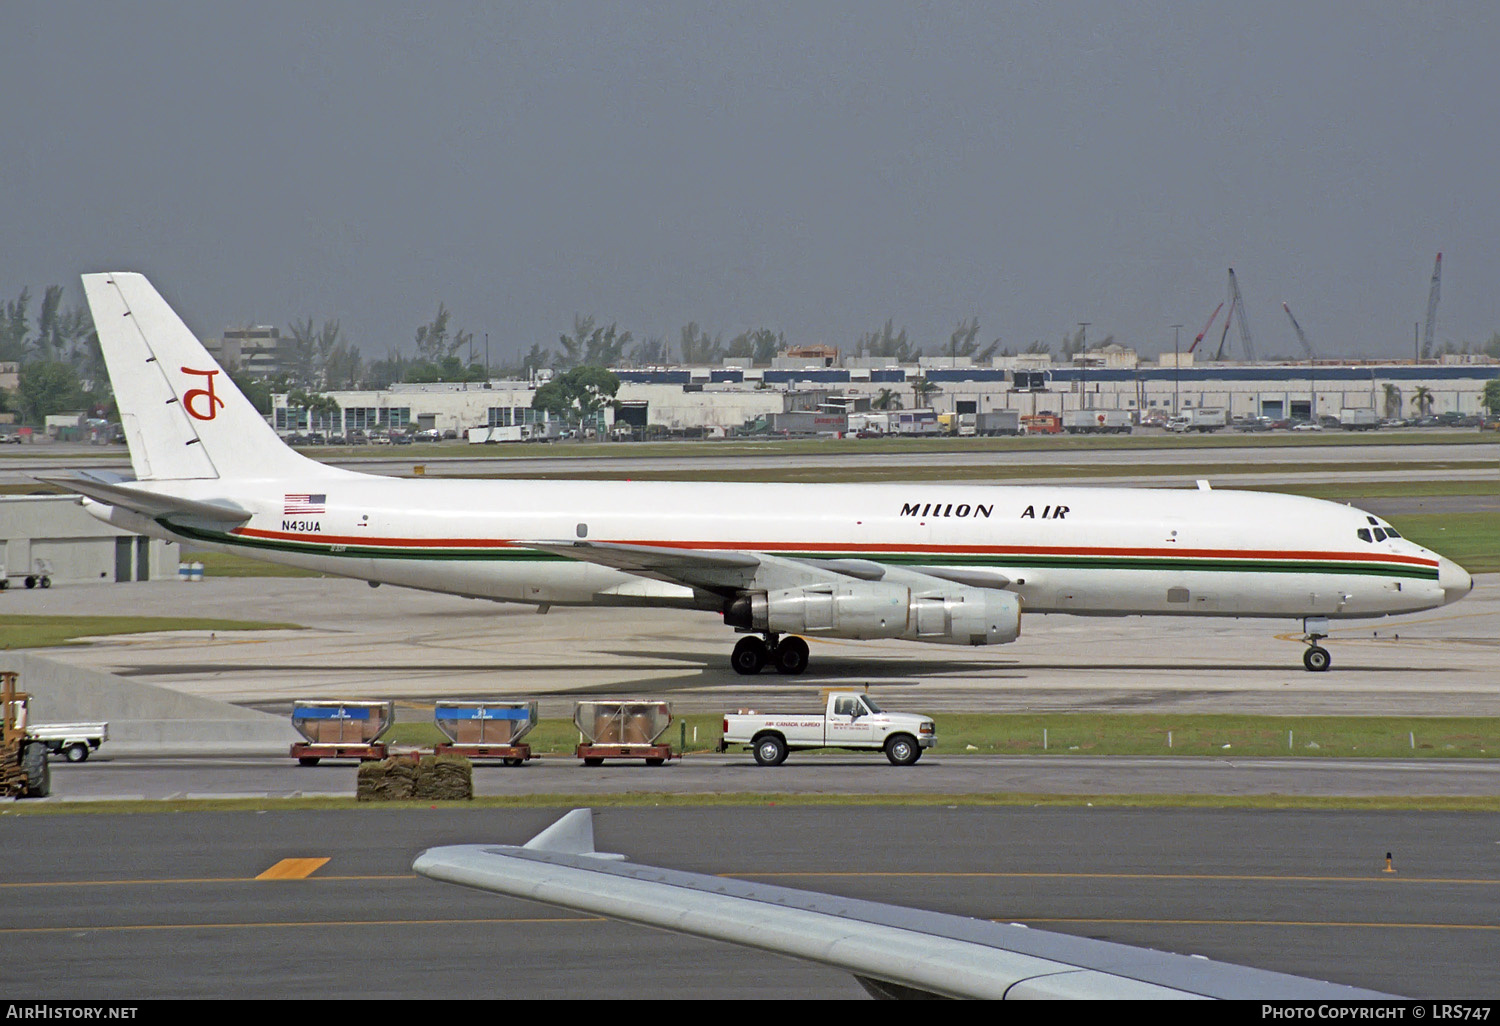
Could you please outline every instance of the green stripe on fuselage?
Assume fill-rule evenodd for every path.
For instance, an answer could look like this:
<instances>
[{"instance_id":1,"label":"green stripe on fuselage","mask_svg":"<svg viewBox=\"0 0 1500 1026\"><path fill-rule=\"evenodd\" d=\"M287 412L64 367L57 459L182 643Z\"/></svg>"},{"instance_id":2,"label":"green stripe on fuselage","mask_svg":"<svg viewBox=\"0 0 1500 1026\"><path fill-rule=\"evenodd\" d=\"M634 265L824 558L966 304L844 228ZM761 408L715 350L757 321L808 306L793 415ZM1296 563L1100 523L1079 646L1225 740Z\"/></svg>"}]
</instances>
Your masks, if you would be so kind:
<instances>
[{"instance_id":1,"label":"green stripe on fuselage","mask_svg":"<svg viewBox=\"0 0 1500 1026\"><path fill-rule=\"evenodd\" d=\"M932 565L1013 568L1176 571L1189 572L1324 574L1397 577L1436 581L1438 568L1405 564L1302 560L1199 558L1173 556L1053 555L987 553L869 553L861 551L825 550L775 553L786 558L813 560L858 559L898 566ZM508 546L481 548L457 548L343 544L313 540L264 539L175 525L163 520L162 525L173 532L202 541L253 549L345 558L401 559L408 560L560 562L572 560L565 556Z\"/></svg>"}]
</instances>

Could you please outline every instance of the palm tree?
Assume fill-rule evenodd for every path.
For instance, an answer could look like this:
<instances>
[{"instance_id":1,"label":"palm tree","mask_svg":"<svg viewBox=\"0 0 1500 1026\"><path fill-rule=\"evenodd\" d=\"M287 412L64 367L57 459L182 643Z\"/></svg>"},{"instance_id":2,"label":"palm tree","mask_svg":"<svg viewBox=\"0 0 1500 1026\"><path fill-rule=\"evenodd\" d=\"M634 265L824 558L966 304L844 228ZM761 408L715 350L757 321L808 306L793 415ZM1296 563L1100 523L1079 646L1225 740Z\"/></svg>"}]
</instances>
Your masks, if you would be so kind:
<instances>
[{"instance_id":1,"label":"palm tree","mask_svg":"<svg viewBox=\"0 0 1500 1026\"><path fill-rule=\"evenodd\" d=\"M1431 391L1425 386L1419 386L1414 390L1413 399L1415 405L1418 411L1419 415L1426 415L1429 413L1435 397Z\"/></svg>"},{"instance_id":2,"label":"palm tree","mask_svg":"<svg viewBox=\"0 0 1500 1026\"><path fill-rule=\"evenodd\" d=\"M1399 418L1402 400L1400 389L1392 383L1384 383L1384 408L1386 418L1390 419Z\"/></svg>"}]
</instances>

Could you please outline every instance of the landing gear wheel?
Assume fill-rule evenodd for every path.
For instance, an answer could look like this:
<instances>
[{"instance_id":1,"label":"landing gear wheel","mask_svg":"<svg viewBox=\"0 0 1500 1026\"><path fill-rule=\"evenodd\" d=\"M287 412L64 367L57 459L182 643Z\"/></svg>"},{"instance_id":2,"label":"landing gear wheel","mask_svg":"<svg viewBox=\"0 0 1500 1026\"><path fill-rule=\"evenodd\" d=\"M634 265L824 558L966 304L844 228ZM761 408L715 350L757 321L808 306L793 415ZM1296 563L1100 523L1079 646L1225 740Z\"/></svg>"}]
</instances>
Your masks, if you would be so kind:
<instances>
[{"instance_id":1,"label":"landing gear wheel","mask_svg":"<svg viewBox=\"0 0 1500 1026\"><path fill-rule=\"evenodd\" d=\"M731 655L731 665L735 672L742 675L758 675L767 663L768 654L766 646L759 637L744 637L736 644Z\"/></svg>"},{"instance_id":2,"label":"landing gear wheel","mask_svg":"<svg viewBox=\"0 0 1500 1026\"><path fill-rule=\"evenodd\" d=\"M754 745L754 756L757 763L762 766L776 766L781 764L786 760L788 753L787 744L777 735L768 735L755 740Z\"/></svg>"},{"instance_id":3,"label":"landing gear wheel","mask_svg":"<svg viewBox=\"0 0 1500 1026\"><path fill-rule=\"evenodd\" d=\"M809 660L809 649L807 643L799 637L793 636L784 639L776 648L772 656L772 660L778 673L785 675L799 675L806 671Z\"/></svg>"},{"instance_id":4,"label":"landing gear wheel","mask_svg":"<svg viewBox=\"0 0 1500 1026\"><path fill-rule=\"evenodd\" d=\"M915 764L921 757L922 750L915 740L907 735L895 735L889 738L885 746L885 751L889 761L894 765L901 766L907 766Z\"/></svg>"},{"instance_id":5,"label":"landing gear wheel","mask_svg":"<svg viewBox=\"0 0 1500 1026\"><path fill-rule=\"evenodd\" d=\"M64 751L64 755L67 761L71 763L80 763L87 760L89 753L89 749L87 744L78 743L68 746Z\"/></svg>"},{"instance_id":6,"label":"landing gear wheel","mask_svg":"<svg viewBox=\"0 0 1500 1026\"><path fill-rule=\"evenodd\" d=\"M1306 669L1313 672L1320 672L1327 671L1331 664L1331 657L1328 651L1316 645L1312 645L1305 651L1303 660Z\"/></svg>"}]
</instances>

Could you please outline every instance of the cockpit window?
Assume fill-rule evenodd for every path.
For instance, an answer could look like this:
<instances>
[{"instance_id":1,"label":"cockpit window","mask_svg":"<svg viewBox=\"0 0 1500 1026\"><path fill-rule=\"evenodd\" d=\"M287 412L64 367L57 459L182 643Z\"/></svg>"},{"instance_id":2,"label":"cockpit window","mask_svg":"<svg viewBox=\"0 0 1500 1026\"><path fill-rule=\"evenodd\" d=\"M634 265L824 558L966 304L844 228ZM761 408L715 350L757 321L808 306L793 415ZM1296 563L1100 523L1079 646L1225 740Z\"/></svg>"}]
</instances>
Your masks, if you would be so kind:
<instances>
[{"instance_id":1,"label":"cockpit window","mask_svg":"<svg viewBox=\"0 0 1500 1026\"><path fill-rule=\"evenodd\" d=\"M1393 528L1387 527L1386 529L1387 536L1391 538L1401 538L1402 536Z\"/></svg>"},{"instance_id":2,"label":"cockpit window","mask_svg":"<svg viewBox=\"0 0 1500 1026\"><path fill-rule=\"evenodd\" d=\"M1365 528L1360 528L1357 532L1358 537L1363 541L1368 542L1372 541L1371 533L1369 529Z\"/></svg>"},{"instance_id":3,"label":"cockpit window","mask_svg":"<svg viewBox=\"0 0 1500 1026\"><path fill-rule=\"evenodd\" d=\"M1385 540L1387 536L1385 531L1382 528L1376 527L1373 531L1375 541L1379 542Z\"/></svg>"},{"instance_id":4,"label":"cockpit window","mask_svg":"<svg viewBox=\"0 0 1500 1026\"><path fill-rule=\"evenodd\" d=\"M1372 516L1367 515L1367 522L1371 525L1377 525L1378 521Z\"/></svg>"}]
</instances>

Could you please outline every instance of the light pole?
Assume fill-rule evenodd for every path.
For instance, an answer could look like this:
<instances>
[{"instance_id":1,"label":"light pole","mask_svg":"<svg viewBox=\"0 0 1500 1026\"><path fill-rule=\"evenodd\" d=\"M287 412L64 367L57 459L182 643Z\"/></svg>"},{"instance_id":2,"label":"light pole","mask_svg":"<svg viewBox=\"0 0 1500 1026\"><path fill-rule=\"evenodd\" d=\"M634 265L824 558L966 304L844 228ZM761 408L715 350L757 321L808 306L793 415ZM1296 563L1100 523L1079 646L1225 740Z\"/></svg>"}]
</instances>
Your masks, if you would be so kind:
<instances>
[{"instance_id":1,"label":"light pole","mask_svg":"<svg viewBox=\"0 0 1500 1026\"><path fill-rule=\"evenodd\" d=\"M1181 324L1175 324L1171 326L1174 331L1174 400L1172 410L1173 417L1178 416L1178 409L1180 382L1180 356L1179 345Z\"/></svg>"},{"instance_id":2,"label":"light pole","mask_svg":"<svg viewBox=\"0 0 1500 1026\"><path fill-rule=\"evenodd\" d=\"M1092 322L1079 322L1080 329L1080 349L1078 354L1082 359L1079 364L1080 374L1080 389L1081 393L1080 409L1090 408L1091 404L1088 402L1086 384L1087 355L1086 336L1086 329Z\"/></svg>"}]
</instances>

